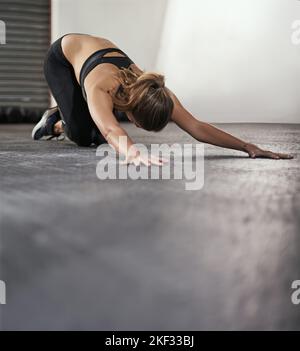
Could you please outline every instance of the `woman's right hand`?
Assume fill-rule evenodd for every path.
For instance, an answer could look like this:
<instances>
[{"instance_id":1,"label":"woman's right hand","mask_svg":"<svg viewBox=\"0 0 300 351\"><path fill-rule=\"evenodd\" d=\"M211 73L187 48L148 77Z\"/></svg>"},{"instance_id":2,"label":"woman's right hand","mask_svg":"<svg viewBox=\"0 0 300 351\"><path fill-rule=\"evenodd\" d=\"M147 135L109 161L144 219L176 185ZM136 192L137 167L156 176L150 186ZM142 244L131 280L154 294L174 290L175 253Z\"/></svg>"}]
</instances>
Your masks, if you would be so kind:
<instances>
[{"instance_id":1,"label":"woman's right hand","mask_svg":"<svg viewBox=\"0 0 300 351\"><path fill-rule=\"evenodd\" d=\"M282 159L293 159L293 155L280 153L276 153L271 151L265 150L263 150L257 146L253 144L246 144L245 147L245 152L247 152L250 158L254 159L257 158L268 158L277 160Z\"/></svg>"},{"instance_id":2,"label":"woman's right hand","mask_svg":"<svg viewBox=\"0 0 300 351\"><path fill-rule=\"evenodd\" d=\"M148 167L152 165L162 166L163 164L167 163L167 160L166 159L157 157L152 155L144 154L137 153L135 156L127 156L125 160L120 163L124 165L127 164L134 164L135 166L144 165L148 166Z\"/></svg>"}]
</instances>

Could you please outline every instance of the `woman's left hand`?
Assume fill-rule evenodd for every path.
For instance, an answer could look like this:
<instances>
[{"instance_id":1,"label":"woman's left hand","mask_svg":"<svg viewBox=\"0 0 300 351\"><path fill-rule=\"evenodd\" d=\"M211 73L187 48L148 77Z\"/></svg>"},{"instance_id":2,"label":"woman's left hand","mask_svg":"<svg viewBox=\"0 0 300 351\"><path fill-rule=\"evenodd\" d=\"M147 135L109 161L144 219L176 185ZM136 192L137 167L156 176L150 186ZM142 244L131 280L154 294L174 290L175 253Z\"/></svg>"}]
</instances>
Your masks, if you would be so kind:
<instances>
[{"instance_id":1,"label":"woman's left hand","mask_svg":"<svg viewBox=\"0 0 300 351\"><path fill-rule=\"evenodd\" d=\"M279 160L280 159L293 159L293 156L289 154L277 153L276 153L269 151L260 149L259 147L253 144L246 144L245 149L245 153L246 151L249 155L249 157L253 159L258 158L267 158Z\"/></svg>"}]
</instances>

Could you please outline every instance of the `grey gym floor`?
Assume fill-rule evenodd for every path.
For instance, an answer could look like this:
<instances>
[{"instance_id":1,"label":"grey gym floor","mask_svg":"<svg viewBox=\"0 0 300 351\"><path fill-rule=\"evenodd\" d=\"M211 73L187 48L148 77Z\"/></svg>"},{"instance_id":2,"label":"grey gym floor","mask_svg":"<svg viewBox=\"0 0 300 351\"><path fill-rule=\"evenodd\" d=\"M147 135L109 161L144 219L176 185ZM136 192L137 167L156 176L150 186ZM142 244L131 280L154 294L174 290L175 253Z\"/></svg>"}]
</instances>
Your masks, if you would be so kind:
<instances>
[{"instance_id":1,"label":"grey gym floor","mask_svg":"<svg viewBox=\"0 0 300 351\"><path fill-rule=\"evenodd\" d=\"M258 124L227 124L218 126L244 139L275 150L295 153L295 160L251 160L242 153L205 145L205 185L201 191L185 191L182 181L174 180L166 181L98 180L95 171L98 160L94 148L78 148L68 141L33 142L30 138L31 125L0 125L0 151L1 183L0 192L2 264L2 275L7 285L7 304L1 307L3 330L216 330L225 329L300 330L300 307L291 303L292 282L300 278L300 167L299 159L300 125ZM144 143L189 142L191 138L172 125L160 134L150 134L126 124L126 128L135 141Z\"/></svg>"}]
</instances>

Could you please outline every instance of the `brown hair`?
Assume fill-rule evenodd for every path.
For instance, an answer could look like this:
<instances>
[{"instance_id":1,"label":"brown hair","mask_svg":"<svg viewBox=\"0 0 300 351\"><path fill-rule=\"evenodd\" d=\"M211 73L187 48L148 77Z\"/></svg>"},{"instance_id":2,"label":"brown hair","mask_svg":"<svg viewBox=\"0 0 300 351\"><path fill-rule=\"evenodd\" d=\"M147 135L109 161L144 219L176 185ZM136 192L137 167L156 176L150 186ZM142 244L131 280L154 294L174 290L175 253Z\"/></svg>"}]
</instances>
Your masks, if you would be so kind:
<instances>
[{"instance_id":1,"label":"brown hair","mask_svg":"<svg viewBox=\"0 0 300 351\"><path fill-rule=\"evenodd\" d=\"M167 125L171 118L174 106L174 104L165 86L165 79L163 75L153 72L144 72L140 75L138 75L129 69L123 68L119 71L119 80L121 84L120 88L113 98L114 107L118 110L125 112L130 111L132 114L136 123L145 130L152 131L160 131Z\"/></svg>"}]
</instances>

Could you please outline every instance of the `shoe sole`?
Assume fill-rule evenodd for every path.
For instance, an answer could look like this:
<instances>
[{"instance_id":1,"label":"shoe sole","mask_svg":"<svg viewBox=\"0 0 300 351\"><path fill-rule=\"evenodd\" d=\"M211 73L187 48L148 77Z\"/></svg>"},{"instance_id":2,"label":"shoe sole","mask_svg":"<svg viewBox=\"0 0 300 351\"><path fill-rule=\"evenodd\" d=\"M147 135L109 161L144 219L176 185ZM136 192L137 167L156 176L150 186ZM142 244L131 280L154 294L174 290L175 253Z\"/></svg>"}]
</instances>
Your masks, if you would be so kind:
<instances>
[{"instance_id":1,"label":"shoe sole","mask_svg":"<svg viewBox=\"0 0 300 351\"><path fill-rule=\"evenodd\" d=\"M41 119L35 126L32 131L32 133L31 135L33 140L40 140L43 138L37 139L35 137L35 133L36 135L37 130L39 130L46 121L49 116L57 111L58 109L59 108L55 107L54 108L46 110L43 115Z\"/></svg>"}]
</instances>

